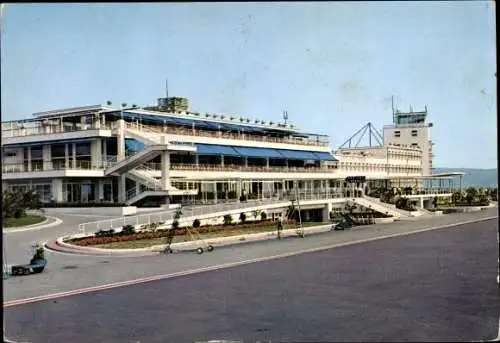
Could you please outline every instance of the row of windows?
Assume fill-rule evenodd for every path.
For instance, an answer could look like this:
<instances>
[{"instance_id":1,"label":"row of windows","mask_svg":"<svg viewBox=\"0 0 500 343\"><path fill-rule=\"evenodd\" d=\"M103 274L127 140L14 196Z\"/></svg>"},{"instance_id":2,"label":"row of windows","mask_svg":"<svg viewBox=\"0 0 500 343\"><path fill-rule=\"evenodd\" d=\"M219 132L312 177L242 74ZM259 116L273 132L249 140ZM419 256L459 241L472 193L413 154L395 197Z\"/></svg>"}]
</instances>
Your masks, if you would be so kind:
<instances>
[{"instance_id":1,"label":"row of windows","mask_svg":"<svg viewBox=\"0 0 500 343\"><path fill-rule=\"evenodd\" d=\"M418 135L418 131L416 130L412 130L411 132L411 136L413 137L417 137ZM394 137L400 137L401 135L401 131L394 131Z\"/></svg>"},{"instance_id":2,"label":"row of windows","mask_svg":"<svg viewBox=\"0 0 500 343\"><path fill-rule=\"evenodd\" d=\"M343 170L352 171L388 171L386 170L393 171L402 171L417 172L422 170L423 169L419 166L387 166L375 165L361 166L357 165L359 166L343 166L342 168Z\"/></svg>"}]
</instances>

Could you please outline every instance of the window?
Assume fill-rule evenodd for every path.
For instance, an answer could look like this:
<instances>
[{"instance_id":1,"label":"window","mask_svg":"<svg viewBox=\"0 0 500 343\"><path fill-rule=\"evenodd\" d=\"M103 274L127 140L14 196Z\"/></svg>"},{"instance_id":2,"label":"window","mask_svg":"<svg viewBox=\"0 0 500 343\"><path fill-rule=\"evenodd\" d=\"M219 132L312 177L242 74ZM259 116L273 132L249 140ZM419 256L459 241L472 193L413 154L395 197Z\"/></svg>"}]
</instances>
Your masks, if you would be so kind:
<instances>
[{"instance_id":1,"label":"window","mask_svg":"<svg viewBox=\"0 0 500 343\"><path fill-rule=\"evenodd\" d=\"M412 137L417 137L418 135L418 131L416 130L412 130L411 133Z\"/></svg>"},{"instance_id":2,"label":"window","mask_svg":"<svg viewBox=\"0 0 500 343\"><path fill-rule=\"evenodd\" d=\"M418 145L418 143L412 143L411 146L413 147L417 147Z\"/></svg>"},{"instance_id":3,"label":"window","mask_svg":"<svg viewBox=\"0 0 500 343\"><path fill-rule=\"evenodd\" d=\"M400 137L400 131L395 131L394 134L395 137Z\"/></svg>"}]
</instances>

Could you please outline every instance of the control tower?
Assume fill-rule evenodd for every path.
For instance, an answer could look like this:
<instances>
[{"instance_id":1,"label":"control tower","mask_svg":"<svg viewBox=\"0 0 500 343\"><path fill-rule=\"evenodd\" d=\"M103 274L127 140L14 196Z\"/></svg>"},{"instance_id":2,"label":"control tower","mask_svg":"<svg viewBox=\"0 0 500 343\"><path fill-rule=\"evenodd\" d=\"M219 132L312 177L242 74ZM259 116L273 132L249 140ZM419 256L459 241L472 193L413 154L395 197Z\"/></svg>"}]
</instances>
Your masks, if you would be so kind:
<instances>
[{"instance_id":1,"label":"control tower","mask_svg":"<svg viewBox=\"0 0 500 343\"><path fill-rule=\"evenodd\" d=\"M423 176L427 176L432 174L433 163L432 162L433 158L432 143L430 135L430 128L434 125L427 121L427 114L428 116L427 105L423 111L413 111L411 105L409 112L403 112L398 109L394 109L393 105L393 124L384 126L383 131L383 136L384 146L391 144L402 146L415 147L419 147L422 151L422 159Z\"/></svg>"}]
</instances>

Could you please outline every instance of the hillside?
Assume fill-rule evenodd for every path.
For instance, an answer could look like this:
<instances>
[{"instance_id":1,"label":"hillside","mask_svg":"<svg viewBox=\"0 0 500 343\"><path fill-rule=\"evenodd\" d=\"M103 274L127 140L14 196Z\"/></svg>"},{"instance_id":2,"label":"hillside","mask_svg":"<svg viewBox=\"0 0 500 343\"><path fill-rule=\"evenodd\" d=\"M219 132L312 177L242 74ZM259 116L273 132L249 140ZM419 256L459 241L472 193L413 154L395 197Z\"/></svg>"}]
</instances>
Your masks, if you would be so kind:
<instances>
[{"instance_id":1,"label":"hillside","mask_svg":"<svg viewBox=\"0 0 500 343\"><path fill-rule=\"evenodd\" d=\"M479 169L457 168L433 168L433 174L443 173L450 172L464 172L465 174L462 179L462 186L465 187L498 187L498 173L497 169ZM458 177L456 183L458 186Z\"/></svg>"}]
</instances>

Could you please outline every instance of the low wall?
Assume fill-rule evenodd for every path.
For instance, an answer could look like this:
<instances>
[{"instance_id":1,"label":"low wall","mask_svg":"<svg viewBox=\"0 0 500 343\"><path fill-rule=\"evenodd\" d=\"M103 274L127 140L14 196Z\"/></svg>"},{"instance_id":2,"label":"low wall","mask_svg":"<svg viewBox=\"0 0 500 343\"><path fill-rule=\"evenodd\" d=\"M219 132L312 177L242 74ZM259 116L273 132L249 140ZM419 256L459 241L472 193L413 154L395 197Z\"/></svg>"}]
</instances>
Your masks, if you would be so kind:
<instances>
[{"instance_id":1,"label":"low wall","mask_svg":"<svg viewBox=\"0 0 500 343\"><path fill-rule=\"evenodd\" d=\"M137 207L133 206L129 206L125 207L78 207L46 208L45 211L48 215L67 214L85 214L92 215L115 216L122 216L135 215L137 212Z\"/></svg>"}]
</instances>

